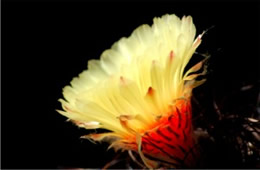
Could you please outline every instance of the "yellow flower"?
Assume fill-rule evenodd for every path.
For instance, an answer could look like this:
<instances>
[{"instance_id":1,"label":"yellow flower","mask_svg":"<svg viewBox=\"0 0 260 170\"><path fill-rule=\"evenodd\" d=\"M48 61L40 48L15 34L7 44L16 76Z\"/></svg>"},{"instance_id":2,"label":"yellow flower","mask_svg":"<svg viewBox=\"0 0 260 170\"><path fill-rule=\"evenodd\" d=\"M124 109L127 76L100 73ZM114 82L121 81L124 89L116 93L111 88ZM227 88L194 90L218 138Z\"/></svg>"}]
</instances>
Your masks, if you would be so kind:
<instances>
[{"instance_id":1,"label":"yellow flower","mask_svg":"<svg viewBox=\"0 0 260 170\"><path fill-rule=\"evenodd\" d=\"M204 80L196 81L195 79L200 75L205 74L205 68L203 72L195 74L194 73L202 68L204 60L195 65L184 73L185 68L197 48L201 42L201 34L195 39L196 30L191 16L185 17L181 19L174 15L166 15L159 18L154 18L154 22L152 26L146 25L139 26L128 38L122 38L109 49L104 51L99 60L90 60L88 63L88 69L84 71L77 77L71 81L71 86L67 86L63 89L63 93L65 100L60 99L64 111L59 110L58 112L66 117L80 127L91 129L103 128L112 131L108 133L96 134L91 134L84 137L97 141L106 141L111 143L111 147L122 150L129 150L138 152L145 165L150 168L154 168L158 167L158 161L162 161L166 167L178 167L179 164L191 165L194 159L196 153L188 154L194 144L194 141L192 133L190 99L192 93L192 89L206 81Z\"/></svg>"}]
</instances>

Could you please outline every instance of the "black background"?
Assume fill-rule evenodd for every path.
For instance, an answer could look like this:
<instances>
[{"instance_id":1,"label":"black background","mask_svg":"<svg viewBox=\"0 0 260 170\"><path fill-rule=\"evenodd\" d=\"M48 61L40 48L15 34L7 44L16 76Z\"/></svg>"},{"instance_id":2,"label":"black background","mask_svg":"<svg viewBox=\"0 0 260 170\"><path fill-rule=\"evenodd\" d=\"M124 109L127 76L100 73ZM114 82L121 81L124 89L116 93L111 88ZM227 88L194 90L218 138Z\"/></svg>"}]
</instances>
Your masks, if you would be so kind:
<instances>
[{"instance_id":1,"label":"black background","mask_svg":"<svg viewBox=\"0 0 260 170\"><path fill-rule=\"evenodd\" d=\"M203 53L208 52L212 54L210 69L211 73L211 82L218 90L220 95L224 95L238 86L259 80L259 25L260 17L259 13L260 7L259 3L255 1L214 1L210 2L204 1L138 1L126 2L78 1L23 1L2 1L2 124L2 168L51 168L76 167L101 168L107 161L112 159L113 151L105 152L107 145L95 145L86 140L79 139L80 136L86 134L85 130L77 128L56 112L55 109L61 109L58 99L62 97L62 88L70 83L71 79L87 68L87 60L93 58L99 58L100 54L123 36L129 36L136 27L145 23L152 24L153 17L159 17L167 13L174 13L181 17L185 15L191 15L197 28L197 33L202 33L202 31L214 26L203 38L203 42L198 51Z\"/></svg>"}]
</instances>

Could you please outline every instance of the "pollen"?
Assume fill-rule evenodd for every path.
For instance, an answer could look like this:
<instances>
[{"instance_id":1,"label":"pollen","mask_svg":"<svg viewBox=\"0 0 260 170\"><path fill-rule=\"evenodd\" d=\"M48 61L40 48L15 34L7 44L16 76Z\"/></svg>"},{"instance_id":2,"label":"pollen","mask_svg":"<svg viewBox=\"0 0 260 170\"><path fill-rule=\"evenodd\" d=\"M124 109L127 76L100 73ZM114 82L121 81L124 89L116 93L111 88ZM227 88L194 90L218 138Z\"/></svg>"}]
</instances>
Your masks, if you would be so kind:
<instances>
[{"instance_id":1,"label":"pollen","mask_svg":"<svg viewBox=\"0 0 260 170\"><path fill-rule=\"evenodd\" d=\"M122 38L101 54L100 60L90 60L88 63L88 68L71 81L70 85L64 87L63 91L64 99L60 99L63 110L58 110L59 113L65 116L77 126L87 129L96 129L101 128L109 130L111 132L90 134L83 137L96 141L103 141L111 143L110 148L117 150L127 150L138 153L144 165L148 168L174 168L183 166L188 167L192 167L198 155L197 151L192 149L196 142L195 141L192 128L192 117L190 99L192 95L192 90L203 83L205 79L196 80L198 76L206 74L206 69L200 73L196 73L204 66L205 59L196 64L184 72L187 65L202 40L202 34L195 37L196 33L196 29L190 16L180 18L173 14L171 15L167 14L159 18L154 18L152 26L146 25L142 25L133 31L133 33L127 38Z\"/></svg>"}]
</instances>

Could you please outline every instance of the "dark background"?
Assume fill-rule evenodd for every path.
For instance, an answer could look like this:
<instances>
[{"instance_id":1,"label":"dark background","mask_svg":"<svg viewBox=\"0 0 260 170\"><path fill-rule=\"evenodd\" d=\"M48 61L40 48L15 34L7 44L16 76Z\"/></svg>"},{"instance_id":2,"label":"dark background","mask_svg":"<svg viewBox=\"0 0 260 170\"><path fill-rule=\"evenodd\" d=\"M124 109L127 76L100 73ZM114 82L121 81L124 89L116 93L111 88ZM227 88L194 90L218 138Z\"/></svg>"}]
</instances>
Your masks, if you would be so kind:
<instances>
[{"instance_id":1,"label":"dark background","mask_svg":"<svg viewBox=\"0 0 260 170\"><path fill-rule=\"evenodd\" d=\"M113 151L106 152L106 144L95 145L86 140L79 139L80 136L88 133L87 131L77 128L56 112L55 109L61 109L60 104L57 100L62 97L62 88L70 83L71 79L87 68L87 60L93 58L99 58L100 54L123 36L129 36L136 27L145 23L152 24L152 20L155 16L159 17L167 13L174 13L178 16L191 15L197 28L197 33L201 33L212 26L216 26L203 37L203 41L198 51L203 53L208 52L212 55L210 68L211 76L210 81L221 95L226 95L233 89L259 80L259 40L260 4L255 1L214 1L210 2L202 1L141 1L124 2L80 1L23 1L7 1L2 1L2 120L1 124L2 128L2 168L52 168L75 167L101 168L106 162L112 159Z\"/></svg>"}]
</instances>

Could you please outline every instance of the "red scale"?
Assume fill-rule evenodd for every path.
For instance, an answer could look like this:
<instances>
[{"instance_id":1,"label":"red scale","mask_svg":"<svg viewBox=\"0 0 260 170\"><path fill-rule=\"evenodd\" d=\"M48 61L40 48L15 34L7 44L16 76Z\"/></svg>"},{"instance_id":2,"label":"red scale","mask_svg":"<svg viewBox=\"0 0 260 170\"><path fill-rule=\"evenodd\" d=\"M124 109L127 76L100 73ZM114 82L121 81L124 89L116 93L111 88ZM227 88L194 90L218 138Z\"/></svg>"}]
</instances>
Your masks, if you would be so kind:
<instances>
[{"instance_id":1,"label":"red scale","mask_svg":"<svg viewBox=\"0 0 260 170\"><path fill-rule=\"evenodd\" d=\"M144 133L142 137L142 152L150 157L154 158L159 161L166 162L179 165L181 164L187 166L187 167L192 166L195 160L195 150L192 154L191 147L192 149L195 143L191 132L191 117L190 104L185 100L179 100L174 107L169 115L161 118L158 122L157 127Z\"/></svg>"}]
</instances>

